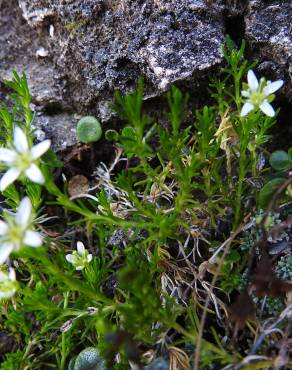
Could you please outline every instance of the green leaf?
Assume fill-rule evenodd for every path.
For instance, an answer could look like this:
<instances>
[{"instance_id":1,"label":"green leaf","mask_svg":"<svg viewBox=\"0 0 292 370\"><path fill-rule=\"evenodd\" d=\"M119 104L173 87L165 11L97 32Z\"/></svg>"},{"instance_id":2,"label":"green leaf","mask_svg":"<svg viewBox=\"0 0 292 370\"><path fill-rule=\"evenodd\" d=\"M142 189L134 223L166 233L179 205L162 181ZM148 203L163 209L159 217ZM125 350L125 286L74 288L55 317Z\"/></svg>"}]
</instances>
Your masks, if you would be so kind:
<instances>
[{"instance_id":1,"label":"green leaf","mask_svg":"<svg viewBox=\"0 0 292 370\"><path fill-rule=\"evenodd\" d=\"M171 90L168 92L167 96L170 112L167 114L170 119L172 126L174 136L175 135L177 135L180 127L182 123L185 116L186 111L185 107L189 97L186 93L185 96L177 87L173 86L172 86Z\"/></svg>"},{"instance_id":2,"label":"green leaf","mask_svg":"<svg viewBox=\"0 0 292 370\"><path fill-rule=\"evenodd\" d=\"M290 169L288 168L292 166L292 161L289 157L289 156L286 152L281 150L276 150L278 151L273 152L270 158L270 164L273 169L280 171L284 171Z\"/></svg>"},{"instance_id":3,"label":"green leaf","mask_svg":"<svg viewBox=\"0 0 292 370\"><path fill-rule=\"evenodd\" d=\"M16 188L17 187L13 184L12 184L6 188L2 193L5 197L6 198L6 202L12 209L16 210L20 202L20 195Z\"/></svg>"},{"instance_id":4,"label":"green leaf","mask_svg":"<svg viewBox=\"0 0 292 370\"><path fill-rule=\"evenodd\" d=\"M121 135L123 139L127 139L129 140L136 141L137 139L136 132L134 128L127 126L122 129L122 133Z\"/></svg>"},{"instance_id":5,"label":"green leaf","mask_svg":"<svg viewBox=\"0 0 292 370\"><path fill-rule=\"evenodd\" d=\"M239 253L235 250L232 250L225 258L225 262L232 263L240 261L241 257Z\"/></svg>"},{"instance_id":6,"label":"green leaf","mask_svg":"<svg viewBox=\"0 0 292 370\"><path fill-rule=\"evenodd\" d=\"M112 129L110 129L105 132L105 136L106 140L111 141L118 141L119 139L119 134L116 130Z\"/></svg>"},{"instance_id":7,"label":"green leaf","mask_svg":"<svg viewBox=\"0 0 292 370\"><path fill-rule=\"evenodd\" d=\"M27 181L26 184L26 191L32 203L33 208L36 212L37 211L43 200L42 197L42 187L38 184Z\"/></svg>"},{"instance_id":8,"label":"green leaf","mask_svg":"<svg viewBox=\"0 0 292 370\"><path fill-rule=\"evenodd\" d=\"M75 363L76 361L76 357L73 357L70 361L68 365L68 370L74 370Z\"/></svg>"},{"instance_id":9,"label":"green leaf","mask_svg":"<svg viewBox=\"0 0 292 370\"><path fill-rule=\"evenodd\" d=\"M259 197L259 206L264 209L267 207L275 191L282 185L285 180L285 178L276 178L272 180L271 180L263 186L263 187L260 192Z\"/></svg>"},{"instance_id":10,"label":"green leaf","mask_svg":"<svg viewBox=\"0 0 292 370\"><path fill-rule=\"evenodd\" d=\"M42 160L45 162L46 166L53 168L62 168L63 166L63 162L60 160L59 159L56 154L52 149L50 149L42 156Z\"/></svg>"}]
</instances>

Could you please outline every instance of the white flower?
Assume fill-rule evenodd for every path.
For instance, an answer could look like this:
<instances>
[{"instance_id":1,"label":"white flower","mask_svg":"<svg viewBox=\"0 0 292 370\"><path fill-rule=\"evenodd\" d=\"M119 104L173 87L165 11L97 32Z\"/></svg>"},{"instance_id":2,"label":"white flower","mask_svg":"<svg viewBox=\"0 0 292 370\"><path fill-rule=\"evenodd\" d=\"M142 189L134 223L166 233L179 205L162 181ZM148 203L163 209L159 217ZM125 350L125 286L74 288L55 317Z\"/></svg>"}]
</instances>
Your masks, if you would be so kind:
<instances>
[{"instance_id":1,"label":"white flower","mask_svg":"<svg viewBox=\"0 0 292 370\"><path fill-rule=\"evenodd\" d=\"M241 92L243 97L247 98L247 99L241 110L240 116L245 116L251 111L256 108L260 108L263 113L272 118L275 114L274 108L269 103L274 99L272 94L282 87L284 81L278 80L273 82L267 81L262 77L259 83L257 79L252 70L249 70L247 76L248 84L247 89Z\"/></svg>"},{"instance_id":2,"label":"white flower","mask_svg":"<svg viewBox=\"0 0 292 370\"><path fill-rule=\"evenodd\" d=\"M6 299L10 298L14 295L17 290L17 285L16 276L15 272L13 268L9 268L9 272L0 271L0 299Z\"/></svg>"},{"instance_id":3,"label":"white flower","mask_svg":"<svg viewBox=\"0 0 292 370\"><path fill-rule=\"evenodd\" d=\"M85 267L91 262L92 258L92 254L89 254L87 250L85 249L84 245L81 241L77 241L77 251L73 251L73 253L71 254L66 255L66 260L74 266L76 270L81 270Z\"/></svg>"},{"instance_id":4,"label":"white flower","mask_svg":"<svg viewBox=\"0 0 292 370\"><path fill-rule=\"evenodd\" d=\"M42 238L40 234L30 229L31 219L31 215L32 207L30 199L26 196L21 202L15 215L5 211L4 217L5 221L0 220L0 264L4 263L12 252L20 250L23 246L38 247L42 245Z\"/></svg>"},{"instance_id":5,"label":"white flower","mask_svg":"<svg viewBox=\"0 0 292 370\"><path fill-rule=\"evenodd\" d=\"M18 178L24 173L32 182L43 184L44 182L44 177L38 166L34 162L45 153L50 148L50 139L37 144L31 148L29 147L27 138L24 133L19 127L15 127L14 131L13 146L11 149L5 148L0 148L0 161L10 168L8 170L1 179L0 184L0 191L4 190Z\"/></svg>"}]
</instances>

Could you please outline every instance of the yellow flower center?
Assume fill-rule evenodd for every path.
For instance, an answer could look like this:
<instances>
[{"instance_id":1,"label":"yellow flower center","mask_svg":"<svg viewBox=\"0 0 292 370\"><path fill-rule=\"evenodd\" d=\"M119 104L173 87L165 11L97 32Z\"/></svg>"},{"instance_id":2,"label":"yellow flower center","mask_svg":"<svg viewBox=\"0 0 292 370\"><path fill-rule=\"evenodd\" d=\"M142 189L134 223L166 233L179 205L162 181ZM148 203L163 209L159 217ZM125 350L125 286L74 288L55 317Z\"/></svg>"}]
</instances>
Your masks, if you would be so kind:
<instances>
[{"instance_id":1,"label":"yellow flower center","mask_svg":"<svg viewBox=\"0 0 292 370\"><path fill-rule=\"evenodd\" d=\"M31 153L29 152L24 152L26 153L21 153L17 155L16 162L16 167L23 172L24 171L28 169L31 165L32 161Z\"/></svg>"}]
</instances>

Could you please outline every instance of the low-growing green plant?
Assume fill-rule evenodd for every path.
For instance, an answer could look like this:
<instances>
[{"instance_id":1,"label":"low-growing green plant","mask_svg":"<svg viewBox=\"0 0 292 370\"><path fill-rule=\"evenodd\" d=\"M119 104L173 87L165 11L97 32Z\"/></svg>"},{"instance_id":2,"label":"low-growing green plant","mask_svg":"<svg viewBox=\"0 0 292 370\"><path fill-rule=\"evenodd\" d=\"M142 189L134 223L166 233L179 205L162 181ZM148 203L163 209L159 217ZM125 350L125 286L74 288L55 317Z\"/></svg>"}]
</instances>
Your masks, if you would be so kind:
<instances>
[{"instance_id":1,"label":"low-growing green plant","mask_svg":"<svg viewBox=\"0 0 292 370\"><path fill-rule=\"evenodd\" d=\"M259 190L254 184L264 176L259 159L264 146L270 138L268 131L275 122L275 111L270 104L274 98L273 93L282 86L283 81L258 80L244 56L245 43L237 50L228 37L224 52L225 68L210 83L211 103L193 112L193 123L186 114L191 104L189 95L173 86L167 94L163 113L168 124L161 125L143 111L143 80L139 81L137 90L126 96L116 93L113 107L124 123L119 132L110 129L105 135L111 143L114 155L103 163L96 163L96 171L87 174L91 186L87 192L71 197L67 193L67 180L65 175L57 177L63 164L49 148L49 140L36 144L32 124L31 98L25 75L19 76L14 72L12 80L5 83L11 90L9 107L2 103L0 111L1 133L0 163L5 172L0 181L4 211L0 226L0 290L2 325L16 340L15 351L2 353L2 369L81 369L85 367L119 369L158 369L169 365L171 369L196 369L201 360L201 369L228 368L246 360L243 354L249 352L249 342L236 348L234 344L235 336L230 335L231 326L224 324L230 314L227 308L230 296L238 290L244 273L249 268L252 251L260 240L267 236L268 243L275 241L270 234L280 222L273 212L256 214L250 226L243 224L252 204L255 211ZM80 141L91 142L91 151L101 135L100 123L94 118L83 117L76 130ZM286 173L291 163L290 152L273 154L270 161L273 168ZM207 336L201 337L204 311L210 321ZM250 324L247 337L259 335ZM240 317L237 322L243 329L246 319ZM264 358L265 366L270 366L271 358ZM283 271L281 259L276 270ZM250 277L249 271L246 276L248 286ZM194 358L195 350L200 356Z\"/></svg>"},{"instance_id":2,"label":"low-growing green plant","mask_svg":"<svg viewBox=\"0 0 292 370\"><path fill-rule=\"evenodd\" d=\"M95 117L91 116L86 116L81 118L78 122L76 131L78 140L84 143L89 143L98 141L101 138L102 134L102 129L100 123Z\"/></svg>"},{"instance_id":3,"label":"low-growing green plant","mask_svg":"<svg viewBox=\"0 0 292 370\"><path fill-rule=\"evenodd\" d=\"M283 187L281 194L283 199L288 199L292 197L291 176L290 171L292 167L292 147L287 152L280 150L273 152L270 157L270 164L275 172L273 178L268 181L263 187L260 192L259 197L259 205L263 208L267 208L270 201L275 192Z\"/></svg>"}]
</instances>

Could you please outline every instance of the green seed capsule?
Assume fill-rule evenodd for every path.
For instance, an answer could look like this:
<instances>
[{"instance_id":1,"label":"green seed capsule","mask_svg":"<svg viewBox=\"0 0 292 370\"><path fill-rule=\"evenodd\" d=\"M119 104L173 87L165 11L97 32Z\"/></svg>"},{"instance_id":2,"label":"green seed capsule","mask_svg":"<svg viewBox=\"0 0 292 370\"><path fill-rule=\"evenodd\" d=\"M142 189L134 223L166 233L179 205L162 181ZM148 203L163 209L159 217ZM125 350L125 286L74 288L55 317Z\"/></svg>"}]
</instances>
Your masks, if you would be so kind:
<instances>
[{"instance_id":1,"label":"green seed capsule","mask_svg":"<svg viewBox=\"0 0 292 370\"><path fill-rule=\"evenodd\" d=\"M84 143L88 143L97 141L101 138L102 134L102 129L100 123L95 117L91 116L86 116L82 118L78 121L77 128L77 136L78 140Z\"/></svg>"}]
</instances>

